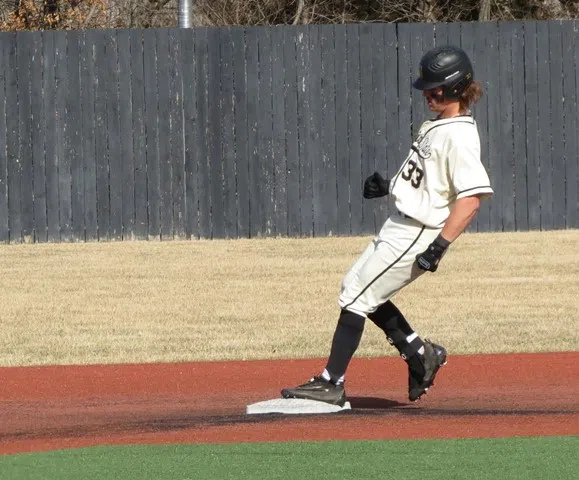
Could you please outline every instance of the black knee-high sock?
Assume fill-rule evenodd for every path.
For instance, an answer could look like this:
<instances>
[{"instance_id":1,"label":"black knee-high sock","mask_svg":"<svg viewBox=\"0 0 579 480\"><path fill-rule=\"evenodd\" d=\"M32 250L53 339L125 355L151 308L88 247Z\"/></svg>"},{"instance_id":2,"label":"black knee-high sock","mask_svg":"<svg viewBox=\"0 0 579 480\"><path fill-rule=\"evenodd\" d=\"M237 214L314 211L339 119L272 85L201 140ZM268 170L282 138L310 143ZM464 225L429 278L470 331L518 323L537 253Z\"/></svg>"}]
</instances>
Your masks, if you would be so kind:
<instances>
[{"instance_id":1,"label":"black knee-high sock","mask_svg":"<svg viewBox=\"0 0 579 480\"><path fill-rule=\"evenodd\" d=\"M418 369L422 368L422 362L415 362L416 358L416 353L420 352L425 343L421 339L418 335L409 343L407 340L409 336L415 333L403 315L391 301L388 301L382 305L374 312L368 315L368 318L384 331L388 340L400 353L403 359L407 361L412 368Z\"/></svg>"},{"instance_id":2,"label":"black knee-high sock","mask_svg":"<svg viewBox=\"0 0 579 480\"><path fill-rule=\"evenodd\" d=\"M327 364L326 369L330 375L330 379L335 383L345 374L350 361L358 347L362 336L365 321L364 317L346 310L342 310L340 314L332 342L330 354Z\"/></svg>"}]
</instances>

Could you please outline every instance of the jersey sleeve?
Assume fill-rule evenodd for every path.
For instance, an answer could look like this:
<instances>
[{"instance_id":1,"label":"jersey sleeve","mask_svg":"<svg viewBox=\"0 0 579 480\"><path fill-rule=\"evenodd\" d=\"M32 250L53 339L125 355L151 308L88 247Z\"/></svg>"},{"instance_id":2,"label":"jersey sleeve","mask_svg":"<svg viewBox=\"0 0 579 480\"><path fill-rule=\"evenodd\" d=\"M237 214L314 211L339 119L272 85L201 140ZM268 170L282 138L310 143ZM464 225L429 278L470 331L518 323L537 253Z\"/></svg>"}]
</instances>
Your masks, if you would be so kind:
<instances>
[{"instance_id":1,"label":"jersey sleeve","mask_svg":"<svg viewBox=\"0 0 579 480\"><path fill-rule=\"evenodd\" d=\"M477 131L473 136L472 132L460 132L465 134L455 139L448 155L448 165L450 182L454 190L454 195L456 199L462 198L475 195L479 195L483 198L487 198L494 193L490 183L489 177L481 161L480 142Z\"/></svg>"}]
</instances>

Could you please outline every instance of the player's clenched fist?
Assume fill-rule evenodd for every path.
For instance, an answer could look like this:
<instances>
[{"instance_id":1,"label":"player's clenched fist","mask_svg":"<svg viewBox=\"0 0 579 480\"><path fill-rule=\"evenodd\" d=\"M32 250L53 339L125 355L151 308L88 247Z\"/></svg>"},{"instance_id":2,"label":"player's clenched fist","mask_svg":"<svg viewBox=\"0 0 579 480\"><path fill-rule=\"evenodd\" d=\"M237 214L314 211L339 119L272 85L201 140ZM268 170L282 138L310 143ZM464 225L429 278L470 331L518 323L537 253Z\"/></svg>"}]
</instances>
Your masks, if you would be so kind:
<instances>
[{"instance_id":1,"label":"player's clenched fist","mask_svg":"<svg viewBox=\"0 0 579 480\"><path fill-rule=\"evenodd\" d=\"M364 198L369 199L381 197L386 196L389 192L389 180L383 178L377 171L372 174L365 181L364 185L363 194Z\"/></svg>"},{"instance_id":2,"label":"player's clenched fist","mask_svg":"<svg viewBox=\"0 0 579 480\"><path fill-rule=\"evenodd\" d=\"M416 259L418 267L424 270L432 272L436 272L439 262L450 244L450 243L439 234L436 239L428 246L427 250L417 256Z\"/></svg>"}]
</instances>

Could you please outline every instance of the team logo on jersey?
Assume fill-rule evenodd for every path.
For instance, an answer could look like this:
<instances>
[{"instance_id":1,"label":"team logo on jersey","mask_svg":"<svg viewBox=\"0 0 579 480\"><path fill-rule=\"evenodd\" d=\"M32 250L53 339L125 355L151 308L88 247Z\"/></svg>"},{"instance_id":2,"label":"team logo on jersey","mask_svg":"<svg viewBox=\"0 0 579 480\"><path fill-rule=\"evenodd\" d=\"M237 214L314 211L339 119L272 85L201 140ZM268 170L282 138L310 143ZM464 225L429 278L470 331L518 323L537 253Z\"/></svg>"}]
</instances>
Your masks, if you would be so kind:
<instances>
[{"instance_id":1,"label":"team logo on jersey","mask_svg":"<svg viewBox=\"0 0 579 480\"><path fill-rule=\"evenodd\" d=\"M422 159L426 159L430 157L432 152L431 153L431 148L430 139L424 135L419 135L417 139L413 144L412 148Z\"/></svg>"}]
</instances>

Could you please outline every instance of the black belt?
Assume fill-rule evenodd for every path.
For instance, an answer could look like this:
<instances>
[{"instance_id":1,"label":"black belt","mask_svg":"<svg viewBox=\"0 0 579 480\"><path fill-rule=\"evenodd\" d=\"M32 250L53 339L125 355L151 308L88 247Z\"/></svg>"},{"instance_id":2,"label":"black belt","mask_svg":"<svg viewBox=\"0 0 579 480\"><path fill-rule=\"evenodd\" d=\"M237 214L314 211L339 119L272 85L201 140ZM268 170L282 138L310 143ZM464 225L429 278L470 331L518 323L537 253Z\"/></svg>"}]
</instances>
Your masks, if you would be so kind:
<instances>
[{"instance_id":1,"label":"black belt","mask_svg":"<svg viewBox=\"0 0 579 480\"><path fill-rule=\"evenodd\" d=\"M409 216L402 212L398 210L399 215L406 219L414 220L414 218Z\"/></svg>"}]
</instances>

